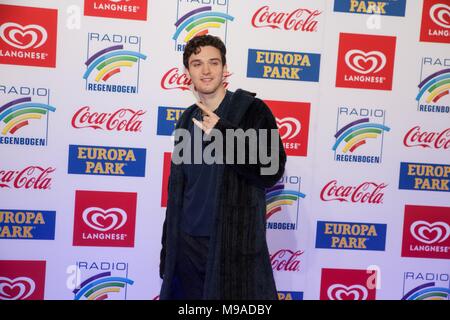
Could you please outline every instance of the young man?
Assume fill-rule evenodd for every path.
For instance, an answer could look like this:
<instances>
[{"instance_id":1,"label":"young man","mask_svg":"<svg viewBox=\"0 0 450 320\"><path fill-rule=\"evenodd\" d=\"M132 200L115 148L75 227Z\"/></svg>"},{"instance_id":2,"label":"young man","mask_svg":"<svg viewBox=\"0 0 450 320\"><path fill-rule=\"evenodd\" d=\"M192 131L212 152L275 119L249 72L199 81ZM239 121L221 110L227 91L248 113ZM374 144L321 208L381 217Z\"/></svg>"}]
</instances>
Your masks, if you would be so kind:
<instances>
[{"instance_id":1,"label":"young man","mask_svg":"<svg viewBox=\"0 0 450 320\"><path fill-rule=\"evenodd\" d=\"M286 157L278 132L274 116L262 100L255 98L255 94L239 89L233 93L224 89L223 80L227 71L225 46L219 38L209 35L194 38L187 43L182 61L200 99L184 112L177 123L175 134L175 149L182 143L191 150L182 150L184 162L175 162L175 150L172 156L171 172L169 179L167 212L163 228L160 274L163 282L159 299L278 299L266 240L265 225L265 189L274 185L283 176ZM193 163L195 150L205 151L213 143L203 140L209 136L214 136L216 140L225 142L223 149L214 154L217 161L213 163ZM180 133L189 133L190 140L180 142ZM242 137L241 133L256 133L256 139ZM232 140L227 140L226 136L231 133L237 133ZM263 171L273 164L277 164L274 170ZM268 153L271 164L261 155ZM199 141L194 138L199 133L204 137ZM245 161L238 161L243 152Z\"/></svg>"}]
</instances>

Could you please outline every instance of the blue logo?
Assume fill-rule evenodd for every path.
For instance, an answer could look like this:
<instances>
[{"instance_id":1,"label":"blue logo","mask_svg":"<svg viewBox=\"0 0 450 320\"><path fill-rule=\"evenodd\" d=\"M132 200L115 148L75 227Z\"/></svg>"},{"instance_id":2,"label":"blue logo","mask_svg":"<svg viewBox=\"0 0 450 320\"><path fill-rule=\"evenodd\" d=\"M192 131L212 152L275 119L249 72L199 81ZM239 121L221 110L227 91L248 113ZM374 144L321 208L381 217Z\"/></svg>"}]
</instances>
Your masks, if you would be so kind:
<instances>
[{"instance_id":1,"label":"blue logo","mask_svg":"<svg viewBox=\"0 0 450 320\"><path fill-rule=\"evenodd\" d=\"M384 251L385 247L387 224L359 223L344 222L318 221L317 223L316 248L335 249L365 250Z\"/></svg>"},{"instance_id":2,"label":"blue logo","mask_svg":"<svg viewBox=\"0 0 450 320\"><path fill-rule=\"evenodd\" d=\"M158 109L157 135L171 136L175 128L177 122L186 108L176 107L159 106Z\"/></svg>"},{"instance_id":3,"label":"blue logo","mask_svg":"<svg viewBox=\"0 0 450 320\"><path fill-rule=\"evenodd\" d=\"M303 300L303 292L287 291L278 291L278 300Z\"/></svg>"},{"instance_id":4,"label":"blue logo","mask_svg":"<svg viewBox=\"0 0 450 320\"><path fill-rule=\"evenodd\" d=\"M399 189L429 191L438 191L449 192L450 190L449 185L450 177L450 165L441 164L419 163L411 163L401 162L399 182Z\"/></svg>"},{"instance_id":5,"label":"blue logo","mask_svg":"<svg viewBox=\"0 0 450 320\"><path fill-rule=\"evenodd\" d=\"M334 11L337 12L351 13L366 14L375 14L385 16L398 16L405 17L406 0L398 0L376 1L371 1L363 0L365 1L345 0L335 0L334 5Z\"/></svg>"},{"instance_id":6,"label":"blue logo","mask_svg":"<svg viewBox=\"0 0 450 320\"><path fill-rule=\"evenodd\" d=\"M276 51L256 49L249 49L248 54L248 58L247 77L252 78L259 78L285 80L319 82L320 61L321 55L312 53L294 52Z\"/></svg>"},{"instance_id":7,"label":"blue logo","mask_svg":"<svg viewBox=\"0 0 450 320\"><path fill-rule=\"evenodd\" d=\"M68 174L75 174L100 175L123 176L145 177L146 149L135 148L96 146L74 145L69 145L69 155Z\"/></svg>"},{"instance_id":8,"label":"blue logo","mask_svg":"<svg viewBox=\"0 0 450 320\"><path fill-rule=\"evenodd\" d=\"M56 211L17 210L0 209L0 239L16 239L39 240L54 240L55 234L55 225Z\"/></svg>"}]
</instances>

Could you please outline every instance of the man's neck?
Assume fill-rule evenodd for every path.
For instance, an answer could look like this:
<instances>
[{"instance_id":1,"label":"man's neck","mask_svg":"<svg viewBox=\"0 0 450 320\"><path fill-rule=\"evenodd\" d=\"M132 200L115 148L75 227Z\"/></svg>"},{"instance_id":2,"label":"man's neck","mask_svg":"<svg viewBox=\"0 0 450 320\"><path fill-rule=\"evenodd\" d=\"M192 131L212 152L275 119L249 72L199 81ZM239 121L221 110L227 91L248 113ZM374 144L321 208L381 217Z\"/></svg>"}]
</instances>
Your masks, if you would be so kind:
<instances>
[{"instance_id":1,"label":"man's neck","mask_svg":"<svg viewBox=\"0 0 450 320\"><path fill-rule=\"evenodd\" d=\"M209 110L213 111L218 108L218 107L224 98L226 94L226 89L222 87L222 88L213 93L202 95L204 94L199 94L200 99L205 105Z\"/></svg>"}]
</instances>

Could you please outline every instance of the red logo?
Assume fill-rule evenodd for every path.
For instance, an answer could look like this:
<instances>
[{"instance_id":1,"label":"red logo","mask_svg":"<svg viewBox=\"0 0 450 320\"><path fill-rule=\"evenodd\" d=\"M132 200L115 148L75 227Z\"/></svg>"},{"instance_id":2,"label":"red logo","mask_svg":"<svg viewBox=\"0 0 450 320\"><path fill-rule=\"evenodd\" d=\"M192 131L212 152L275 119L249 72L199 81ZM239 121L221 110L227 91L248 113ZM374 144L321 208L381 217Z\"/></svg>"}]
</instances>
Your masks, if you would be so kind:
<instances>
[{"instance_id":1,"label":"red logo","mask_svg":"<svg viewBox=\"0 0 450 320\"><path fill-rule=\"evenodd\" d=\"M357 270L335 269L322 269L320 296L320 300L376 300L376 271L372 270Z\"/></svg>"},{"instance_id":2,"label":"red logo","mask_svg":"<svg viewBox=\"0 0 450 320\"><path fill-rule=\"evenodd\" d=\"M76 191L75 200L75 217L73 243L74 246L94 246L117 247L134 247L135 229L136 209L137 193L113 192L89 191Z\"/></svg>"},{"instance_id":3,"label":"red logo","mask_svg":"<svg viewBox=\"0 0 450 320\"><path fill-rule=\"evenodd\" d=\"M176 67L169 70L163 77L161 81L161 87L166 90L179 89L184 91L187 90L191 90L192 81L184 72L180 72L179 68ZM223 84L226 89L230 84L225 80L233 74L227 73L224 80Z\"/></svg>"},{"instance_id":4,"label":"red logo","mask_svg":"<svg viewBox=\"0 0 450 320\"><path fill-rule=\"evenodd\" d=\"M450 43L450 5L448 1L442 0L424 0L423 6L421 32L420 37L420 41L425 42Z\"/></svg>"},{"instance_id":5,"label":"red logo","mask_svg":"<svg viewBox=\"0 0 450 320\"><path fill-rule=\"evenodd\" d=\"M396 38L389 36L379 36L360 34L351 34L341 33L340 38L336 82L336 87L356 88L380 90L392 90L393 73L395 56Z\"/></svg>"},{"instance_id":6,"label":"red logo","mask_svg":"<svg viewBox=\"0 0 450 320\"><path fill-rule=\"evenodd\" d=\"M422 130L421 126L415 126L408 131L405 136L403 142L406 147L417 147L437 149L442 149L446 150L450 148L450 128L446 128L446 129L440 132L428 132Z\"/></svg>"},{"instance_id":7,"label":"red logo","mask_svg":"<svg viewBox=\"0 0 450 320\"><path fill-rule=\"evenodd\" d=\"M77 129L88 128L98 129L110 131L141 132L142 128L142 123L141 116L147 112L140 110L136 111L128 108L122 108L110 113L92 112L90 106L86 106L79 109L74 115L72 119L72 126Z\"/></svg>"},{"instance_id":8,"label":"red logo","mask_svg":"<svg viewBox=\"0 0 450 320\"><path fill-rule=\"evenodd\" d=\"M403 230L403 234L402 257L436 258L441 259L450 259L450 207L423 206L409 205L405 205L405 214Z\"/></svg>"},{"instance_id":9,"label":"red logo","mask_svg":"<svg viewBox=\"0 0 450 320\"><path fill-rule=\"evenodd\" d=\"M273 271L285 271L296 272L300 271L300 262L301 264L300 256L305 252L301 250L294 251L287 249L281 249L274 253L270 258Z\"/></svg>"},{"instance_id":10,"label":"red logo","mask_svg":"<svg viewBox=\"0 0 450 320\"><path fill-rule=\"evenodd\" d=\"M44 298L45 281L46 265L46 261L8 261L0 261L0 300L43 300Z\"/></svg>"},{"instance_id":11,"label":"red logo","mask_svg":"<svg viewBox=\"0 0 450 320\"><path fill-rule=\"evenodd\" d=\"M171 160L171 153L169 152L164 152L164 157L162 181L161 203L161 207L167 207L168 191L168 183L170 174Z\"/></svg>"},{"instance_id":12,"label":"red logo","mask_svg":"<svg viewBox=\"0 0 450 320\"><path fill-rule=\"evenodd\" d=\"M275 116L281 139L287 155L290 156L307 156L307 155L310 115L310 103L275 101L265 100L265 101L272 111Z\"/></svg>"},{"instance_id":13,"label":"red logo","mask_svg":"<svg viewBox=\"0 0 450 320\"><path fill-rule=\"evenodd\" d=\"M57 9L48 9L18 6L0 4L0 63L5 64L50 67L54 68L56 64L57 26Z\"/></svg>"},{"instance_id":14,"label":"red logo","mask_svg":"<svg viewBox=\"0 0 450 320\"><path fill-rule=\"evenodd\" d=\"M337 180L333 180L326 184L323 188L321 192L320 197L322 201L336 201L345 202L375 204L379 204L383 203L384 192L383 192L387 185L383 183L369 182L364 182L356 186L338 186Z\"/></svg>"},{"instance_id":15,"label":"red logo","mask_svg":"<svg viewBox=\"0 0 450 320\"><path fill-rule=\"evenodd\" d=\"M29 166L24 169L20 171L10 170L0 170L0 188L31 189L48 190L51 186L52 179L49 175L57 169L51 167L45 168L38 166Z\"/></svg>"},{"instance_id":16,"label":"red logo","mask_svg":"<svg viewBox=\"0 0 450 320\"><path fill-rule=\"evenodd\" d=\"M269 6L263 6L254 13L252 20L252 25L256 28L262 28L283 29L289 31L316 32L318 21L315 19L322 13L317 10L312 10L301 8L296 9L291 12L286 13L282 12L271 12Z\"/></svg>"},{"instance_id":17,"label":"red logo","mask_svg":"<svg viewBox=\"0 0 450 320\"><path fill-rule=\"evenodd\" d=\"M84 11L85 16L94 16L103 17L124 19L141 20L147 20L147 0L85 0Z\"/></svg>"}]
</instances>

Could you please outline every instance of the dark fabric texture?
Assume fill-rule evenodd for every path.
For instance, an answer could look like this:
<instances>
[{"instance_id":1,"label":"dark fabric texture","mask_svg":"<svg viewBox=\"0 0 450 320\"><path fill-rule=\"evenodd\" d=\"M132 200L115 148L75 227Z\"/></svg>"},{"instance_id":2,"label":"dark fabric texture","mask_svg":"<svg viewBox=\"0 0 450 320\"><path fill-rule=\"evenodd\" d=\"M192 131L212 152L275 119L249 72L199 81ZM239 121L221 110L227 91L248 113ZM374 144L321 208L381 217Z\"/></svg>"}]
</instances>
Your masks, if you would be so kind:
<instances>
[{"instance_id":1,"label":"dark fabric texture","mask_svg":"<svg viewBox=\"0 0 450 320\"><path fill-rule=\"evenodd\" d=\"M265 219L266 208L265 197L265 189L274 185L283 176L286 159L286 155L281 141L278 135L279 145L278 155L279 161L278 171L272 175L261 175L260 170L263 165L259 162L255 164L227 164L219 168L217 179L217 199L213 217L206 268L204 290L202 299L231 299L235 300L252 299L277 300L277 294L266 240ZM176 299L175 281L174 277L177 253L177 244L180 234L179 224L183 206L183 195L185 187L181 165L176 165L172 161L168 187L169 196L163 230L160 269L160 276L163 280L160 295L161 300ZM277 129L276 121L267 105L253 94L239 88L232 96L228 112L222 116L215 127L224 133L228 129ZM188 128L187 119L191 119L191 113L199 107L192 105L182 115L175 128ZM248 140L245 145L249 149Z\"/></svg>"}]
</instances>

